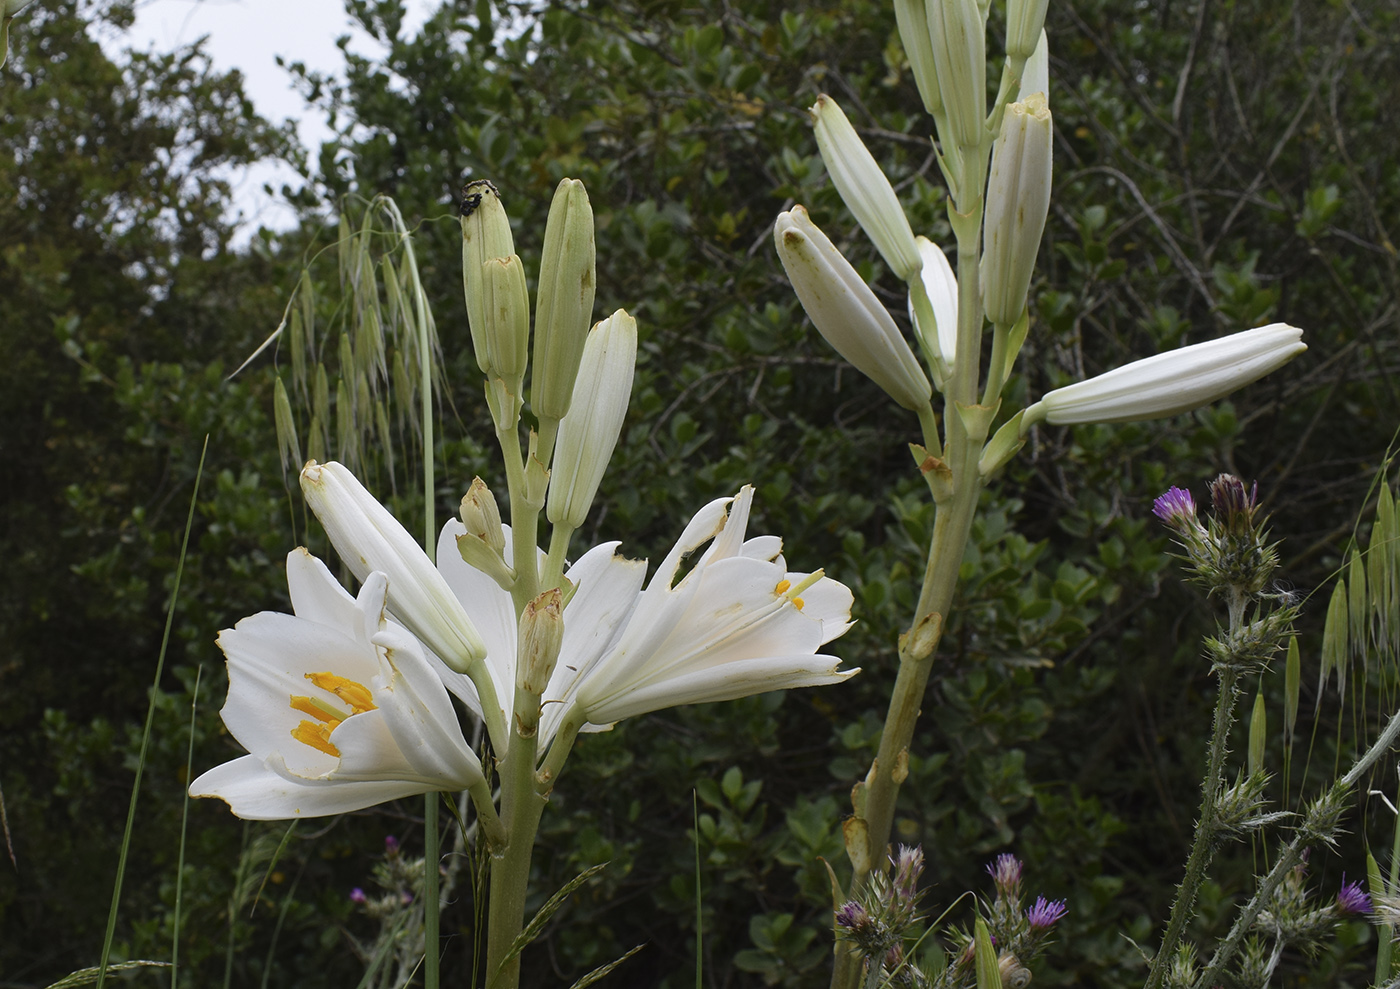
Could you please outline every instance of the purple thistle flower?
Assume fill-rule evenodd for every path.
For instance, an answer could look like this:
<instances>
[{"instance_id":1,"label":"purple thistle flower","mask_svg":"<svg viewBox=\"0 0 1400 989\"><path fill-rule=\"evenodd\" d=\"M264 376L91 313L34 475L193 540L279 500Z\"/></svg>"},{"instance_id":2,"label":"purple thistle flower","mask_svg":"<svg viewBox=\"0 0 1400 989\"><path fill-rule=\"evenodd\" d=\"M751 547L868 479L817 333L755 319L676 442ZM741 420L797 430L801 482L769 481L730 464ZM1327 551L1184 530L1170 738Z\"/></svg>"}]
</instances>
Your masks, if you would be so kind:
<instances>
[{"instance_id":1,"label":"purple thistle flower","mask_svg":"<svg viewBox=\"0 0 1400 989\"><path fill-rule=\"evenodd\" d=\"M398 852L399 848L399 840L393 835L387 835L384 840L386 852L392 855Z\"/></svg>"},{"instance_id":2,"label":"purple thistle flower","mask_svg":"<svg viewBox=\"0 0 1400 989\"><path fill-rule=\"evenodd\" d=\"M1023 871L1022 863L1013 854L1003 853L987 866L986 870L993 880L998 892L1005 896L1014 897L1018 895Z\"/></svg>"},{"instance_id":3,"label":"purple thistle flower","mask_svg":"<svg viewBox=\"0 0 1400 989\"><path fill-rule=\"evenodd\" d=\"M1066 900L1053 901L1048 901L1044 896L1038 896L1035 902L1027 911L1027 919L1032 931L1046 931L1067 914Z\"/></svg>"},{"instance_id":4,"label":"purple thistle flower","mask_svg":"<svg viewBox=\"0 0 1400 989\"><path fill-rule=\"evenodd\" d=\"M924 858L921 848L917 846L905 846L901 845L894 862L895 867L894 888L897 896L906 901L912 901L916 894L918 880L924 866Z\"/></svg>"},{"instance_id":5,"label":"purple thistle flower","mask_svg":"<svg viewBox=\"0 0 1400 989\"><path fill-rule=\"evenodd\" d=\"M1257 481L1247 490L1243 481L1233 475L1221 473L1210 485L1212 504L1215 513L1227 526L1232 524L1245 525L1249 523L1257 506Z\"/></svg>"},{"instance_id":6,"label":"purple thistle flower","mask_svg":"<svg viewBox=\"0 0 1400 989\"><path fill-rule=\"evenodd\" d=\"M844 904L836 911L835 920L838 925L849 930L856 930L865 926L869 923L869 916L864 907L856 901L852 900Z\"/></svg>"},{"instance_id":7,"label":"purple thistle flower","mask_svg":"<svg viewBox=\"0 0 1400 989\"><path fill-rule=\"evenodd\" d=\"M367 902L367 897L363 889L356 887L351 890L349 895L349 899L356 904L363 904Z\"/></svg>"},{"instance_id":8,"label":"purple thistle flower","mask_svg":"<svg viewBox=\"0 0 1400 989\"><path fill-rule=\"evenodd\" d=\"M1343 875L1343 884L1336 897L1336 910L1343 915L1355 915L1369 913L1372 909L1371 900L1359 881L1347 883Z\"/></svg>"},{"instance_id":9,"label":"purple thistle flower","mask_svg":"<svg viewBox=\"0 0 1400 989\"><path fill-rule=\"evenodd\" d=\"M1196 519L1196 505L1192 496L1188 490L1174 486L1154 500L1152 512L1162 521L1175 529Z\"/></svg>"}]
</instances>

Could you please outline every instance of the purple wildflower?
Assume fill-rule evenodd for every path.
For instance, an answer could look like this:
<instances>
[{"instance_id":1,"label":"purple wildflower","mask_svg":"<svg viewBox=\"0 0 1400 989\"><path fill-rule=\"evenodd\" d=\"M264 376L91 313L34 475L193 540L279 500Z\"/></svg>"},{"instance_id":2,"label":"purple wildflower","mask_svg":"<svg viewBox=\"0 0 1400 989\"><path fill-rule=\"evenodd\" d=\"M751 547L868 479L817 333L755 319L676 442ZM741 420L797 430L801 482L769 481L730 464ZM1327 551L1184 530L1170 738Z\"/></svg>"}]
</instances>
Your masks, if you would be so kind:
<instances>
[{"instance_id":1,"label":"purple wildflower","mask_svg":"<svg viewBox=\"0 0 1400 989\"><path fill-rule=\"evenodd\" d=\"M393 835L387 835L384 840L386 852L391 855L397 853L399 849L399 840Z\"/></svg>"},{"instance_id":2,"label":"purple wildflower","mask_svg":"<svg viewBox=\"0 0 1400 989\"><path fill-rule=\"evenodd\" d=\"M356 887L351 890L349 895L349 899L356 904L362 904L366 903L368 898L362 888Z\"/></svg>"},{"instance_id":3,"label":"purple wildflower","mask_svg":"<svg viewBox=\"0 0 1400 989\"><path fill-rule=\"evenodd\" d=\"M835 920L838 925L849 930L855 930L866 926L869 922L870 918L864 907L856 901L852 900L844 904L836 911Z\"/></svg>"},{"instance_id":4,"label":"purple wildflower","mask_svg":"<svg viewBox=\"0 0 1400 989\"><path fill-rule=\"evenodd\" d=\"M894 861L895 868L894 887L897 896L906 901L912 901L916 896L918 880L924 866L924 858L921 848L901 845Z\"/></svg>"},{"instance_id":5,"label":"purple wildflower","mask_svg":"<svg viewBox=\"0 0 1400 989\"><path fill-rule=\"evenodd\" d=\"M1013 854L1003 853L987 866L987 872L991 876L998 891L1001 895L1013 898L1019 896L1023 870L1022 863Z\"/></svg>"},{"instance_id":6,"label":"purple wildflower","mask_svg":"<svg viewBox=\"0 0 1400 989\"><path fill-rule=\"evenodd\" d=\"M1189 520L1194 520L1196 516L1196 506L1193 498L1188 490L1174 486L1154 501L1152 511L1160 520L1174 528Z\"/></svg>"},{"instance_id":7,"label":"purple wildflower","mask_svg":"<svg viewBox=\"0 0 1400 989\"><path fill-rule=\"evenodd\" d=\"M1247 490L1244 482L1235 476L1221 473L1210 485L1212 504L1215 514L1229 527L1245 527L1251 522L1257 505L1257 481Z\"/></svg>"},{"instance_id":8,"label":"purple wildflower","mask_svg":"<svg viewBox=\"0 0 1400 989\"><path fill-rule=\"evenodd\" d=\"M1343 915L1353 915L1369 913L1372 909L1371 900L1359 881L1347 883L1343 875L1343 884L1336 897L1336 910Z\"/></svg>"},{"instance_id":9,"label":"purple wildflower","mask_svg":"<svg viewBox=\"0 0 1400 989\"><path fill-rule=\"evenodd\" d=\"M1066 900L1053 901L1048 901L1044 896L1038 896L1035 902L1027 911L1027 919L1032 931L1046 931L1067 914Z\"/></svg>"}]
</instances>

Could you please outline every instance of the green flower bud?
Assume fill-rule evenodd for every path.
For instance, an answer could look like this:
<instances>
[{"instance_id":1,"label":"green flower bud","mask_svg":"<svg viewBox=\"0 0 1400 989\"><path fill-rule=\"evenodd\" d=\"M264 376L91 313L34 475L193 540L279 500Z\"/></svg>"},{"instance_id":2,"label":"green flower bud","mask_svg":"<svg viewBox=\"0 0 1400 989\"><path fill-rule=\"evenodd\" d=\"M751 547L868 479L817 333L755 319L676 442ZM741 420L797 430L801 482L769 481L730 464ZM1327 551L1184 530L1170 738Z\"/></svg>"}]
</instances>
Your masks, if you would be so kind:
<instances>
[{"instance_id":1,"label":"green flower bud","mask_svg":"<svg viewBox=\"0 0 1400 989\"><path fill-rule=\"evenodd\" d=\"M986 317L998 325L1010 326L1017 321L1026 305L1026 298L1049 207L1051 184L1052 117L1043 95L1036 93L1023 102L1008 105L993 153L985 225L986 252L984 256L982 288Z\"/></svg>"},{"instance_id":2,"label":"green flower bud","mask_svg":"<svg viewBox=\"0 0 1400 989\"><path fill-rule=\"evenodd\" d=\"M549 522L576 530L585 519L618 439L628 405L634 371L637 343L636 321L622 309L595 325L586 339L568 415L561 421L546 509Z\"/></svg>"},{"instance_id":3,"label":"green flower bud","mask_svg":"<svg viewBox=\"0 0 1400 989\"><path fill-rule=\"evenodd\" d=\"M479 365L489 378L502 380L514 386L523 379L528 358L529 330L529 302L523 267L519 257L513 254L507 257L489 259L483 265L481 314L483 322L480 334L473 327L473 342Z\"/></svg>"},{"instance_id":4,"label":"green flower bud","mask_svg":"<svg viewBox=\"0 0 1400 989\"><path fill-rule=\"evenodd\" d=\"M931 115L939 114L943 108L933 51L930 39L926 3L922 0L895 0L895 11L897 26L907 58L926 111Z\"/></svg>"},{"instance_id":5,"label":"green flower bud","mask_svg":"<svg viewBox=\"0 0 1400 989\"><path fill-rule=\"evenodd\" d=\"M563 179L555 191L546 226L537 295L535 319L534 367L531 394L531 406L538 417L559 420L567 414L591 319L596 285L593 213L583 183L573 179Z\"/></svg>"},{"instance_id":6,"label":"green flower bud","mask_svg":"<svg viewBox=\"0 0 1400 989\"><path fill-rule=\"evenodd\" d=\"M554 588L544 592L526 604L520 619L518 640L517 687L526 693L538 696L544 692L558 660L564 629L563 613L563 595L560 589Z\"/></svg>"},{"instance_id":7,"label":"green flower bud","mask_svg":"<svg viewBox=\"0 0 1400 989\"><path fill-rule=\"evenodd\" d=\"M487 355L490 349L485 339L487 327L484 311L484 262L498 258L507 258L515 253L508 218L501 203L499 194L493 183L483 179L468 183L463 189L460 210L463 245L462 264L464 294L472 340L479 364L483 370L487 369Z\"/></svg>"},{"instance_id":8,"label":"green flower bud","mask_svg":"<svg viewBox=\"0 0 1400 989\"><path fill-rule=\"evenodd\" d=\"M951 132L944 140L950 139L960 147L973 148L980 146L984 134L987 109L985 69L985 22L976 0L941 0L928 6L927 21L939 88Z\"/></svg>"},{"instance_id":9,"label":"green flower bud","mask_svg":"<svg viewBox=\"0 0 1400 989\"><path fill-rule=\"evenodd\" d=\"M1029 58L1042 38L1043 25L1049 0L1008 0L1007 18L1006 53L1010 57Z\"/></svg>"},{"instance_id":10,"label":"green flower bud","mask_svg":"<svg viewBox=\"0 0 1400 989\"><path fill-rule=\"evenodd\" d=\"M486 483L479 477L475 477L468 491L461 500L459 513L468 534L481 540L499 555L503 555L505 546L501 517L496 499Z\"/></svg>"}]
</instances>

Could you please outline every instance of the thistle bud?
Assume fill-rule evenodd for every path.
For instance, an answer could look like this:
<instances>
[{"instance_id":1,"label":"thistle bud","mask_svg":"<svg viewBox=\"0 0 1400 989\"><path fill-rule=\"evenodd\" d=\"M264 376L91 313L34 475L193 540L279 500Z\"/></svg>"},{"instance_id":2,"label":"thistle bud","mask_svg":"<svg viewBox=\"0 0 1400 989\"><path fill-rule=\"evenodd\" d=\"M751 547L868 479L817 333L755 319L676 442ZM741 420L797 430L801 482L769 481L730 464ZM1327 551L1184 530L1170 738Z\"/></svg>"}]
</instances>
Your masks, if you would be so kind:
<instances>
[{"instance_id":1,"label":"thistle bud","mask_svg":"<svg viewBox=\"0 0 1400 989\"><path fill-rule=\"evenodd\" d=\"M526 604L520 619L518 643L517 672L517 688L537 697L544 692L557 662L564 629L563 613L563 596L560 589L554 588L542 593Z\"/></svg>"},{"instance_id":2,"label":"thistle bud","mask_svg":"<svg viewBox=\"0 0 1400 989\"><path fill-rule=\"evenodd\" d=\"M486 342L487 324L484 312L485 292L485 262L498 258L507 258L514 254L513 241L508 218L501 203L499 194L493 183L483 179L468 183L463 190L460 213L463 246L462 263L464 296L473 343L479 365L485 370L490 346Z\"/></svg>"},{"instance_id":3,"label":"thistle bud","mask_svg":"<svg viewBox=\"0 0 1400 989\"><path fill-rule=\"evenodd\" d=\"M541 418L559 420L567 414L591 320L596 286L594 224L590 203L582 182L565 178L557 187L547 220L536 303L534 361L531 395L532 410Z\"/></svg>"},{"instance_id":4,"label":"thistle bud","mask_svg":"<svg viewBox=\"0 0 1400 989\"><path fill-rule=\"evenodd\" d=\"M546 509L549 522L576 530L585 519L618 439L629 402L637 347L637 322L621 308L610 317L592 327L584 347L568 415L561 422Z\"/></svg>"},{"instance_id":5,"label":"thistle bud","mask_svg":"<svg viewBox=\"0 0 1400 989\"><path fill-rule=\"evenodd\" d=\"M504 553L504 536L501 517L496 499L490 489L480 477L474 477L472 484L460 503L460 517L468 533L480 539L500 556Z\"/></svg>"},{"instance_id":6,"label":"thistle bud","mask_svg":"<svg viewBox=\"0 0 1400 989\"><path fill-rule=\"evenodd\" d=\"M888 180L836 102L823 93L810 110L818 146L829 175L845 203L895 274L904 282L917 275L923 262L907 219Z\"/></svg>"},{"instance_id":7,"label":"thistle bud","mask_svg":"<svg viewBox=\"0 0 1400 989\"><path fill-rule=\"evenodd\" d=\"M801 303L819 332L846 360L877 383L901 406L916 411L927 406L932 393L932 387L895 323L867 285L819 228L811 222L803 206L779 215L774 231L778 254Z\"/></svg>"},{"instance_id":8,"label":"thistle bud","mask_svg":"<svg viewBox=\"0 0 1400 989\"><path fill-rule=\"evenodd\" d=\"M488 259L483 265L481 314L483 321L480 333L473 332L473 343L479 365L488 378L500 379L513 385L523 379L528 359L529 317L529 303L523 267L519 256Z\"/></svg>"},{"instance_id":9,"label":"thistle bud","mask_svg":"<svg viewBox=\"0 0 1400 989\"><path fill-rule=\"evenodd\" d=\"M1024 308L1050 202L1052 118L1042 93L1008 105L992 157L985 226L986 250L983 263L983 300L987 318L997 324L1009 326L1017 321Z\"/></svg>"},{"instance_id":10,"label":"thistle bud","mask_svg":"<svg viewBox=\"0 0 1400 989\"><path fill-rule=\"evenodd\" d=\"M977 148L985 133L986 101L985 56L985 23L976 0L942 0L928 5L927 20L939 91L947 116L953 142L963 148Z\"/></svg>"}]
</instances>

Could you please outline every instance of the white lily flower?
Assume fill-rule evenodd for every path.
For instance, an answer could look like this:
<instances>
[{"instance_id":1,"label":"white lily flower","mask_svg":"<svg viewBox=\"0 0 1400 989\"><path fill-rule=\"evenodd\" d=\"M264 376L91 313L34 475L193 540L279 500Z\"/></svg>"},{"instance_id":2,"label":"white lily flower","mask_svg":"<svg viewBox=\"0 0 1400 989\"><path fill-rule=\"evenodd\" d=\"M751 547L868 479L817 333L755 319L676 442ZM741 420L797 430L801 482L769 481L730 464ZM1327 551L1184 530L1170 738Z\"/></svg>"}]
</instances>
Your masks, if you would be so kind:
<instances>
[{"instance_id":1,"label":"white lily flower","mask_svg":"<svg viewBox=\"0 0 1400 989\"><path fill-rule=\"evenodd\" d=\"M931 304L936 327L926 327L919 322L912 296L909 303L909 314L916 333L923 342L926 352L938 353L949 367L953 365L957 350L958 283L949 261L941 248L920 235L916 240L923 259L921 274L924 288Z\"/></svg>"},{"instance_id":2,"label":"white lily flower","mask_svg":"<svg viewBox=\"0 0 1400 989\"><path fill-rule=\"evenodd\" d=\"M781 554L781 540L771 535L743 540L753 489L746 486L736 498L713 501L697 514L643 592L646 564L618 556L616 542L601 544L586 552L566 573L577 590L563 611L564 630L557 664L544 692L539 732L541 748L547 744L571 711L579 710L588 723L583 730L604 730L623 718L671 706L730 699L771 690L840 682L858 671L838 671L839 659L815 651L850 628L851 591L826 576L787 572ZM464 563L451 548L466 529L455 520L445 525L439 545L440 567L488 642L488 663L500 697L514 684L518 629L510 596L485 574ZM479 705L468 678L439 670L448 686L471 707ZM683 579L674 582L682 558L713 538L712 545Z\"/></svg>"},{"instance_id":3,"label":"white lily flower","mask_svg":"<svg viewBox=\"0 0 1400 989\"><path fill-rule=\"evenodd\" d=\"M549 522L577 529L586 517L616 445L628 408L635 367L637 344L637 322L625 310L620 309L593 327L585 342L569 408L560 425L546 508Z\"/></svg>"},{"instance_id":4,"label":"white lily flower","mask_svg":"<svg viewBox=\"0 0 1400 989\"><path fill-rule=\"evenodd\" d=\"M1308 348L1301 342L1302 330L1283 323L1276 323L1136 361L1087 380L1051 391L1025 411L1022 430L1042 419L1052 424L1108 423L1167 417L1207 405L1275 370Z\"/></svg>"},{"instance_id":5,"label":"white lily flower","mask_svg":"<svg viewBox=\"0 0 1400 989\"><path fill-rule=\"evenodd\" d=\"M341 559L358 580L365 581L371 572L380 571L389 577L389 601L395 617L454 669L462 672L485 655L485 646L467 614L421 547L383 505L379 503L347 468L336 462L321 464L310 461L301 472L301 485L306 501L321 522Z\"/></svg>"},{"instance_id":6,"label":"white lily flower","mask_svg":"<svg viewBox=\"0 0 1400 989\"><path fill-rule=\"evenodd\" d=\"M908 220L889 181L836 102L829 95L821 94L810 110L819 149L829 175L846 205L896 276L906 282L917 274L922 261Z\"/></svg>"},{"instance_id":7,"label":"white lily flower","mask_svg":"<svg viewBox=\"0 0 1400 989\"><path fill-rule=\"evenodd\" d=\"M873 380L901 406L916 411L927 407L933 389L893 319L865 282L809 217L804 207L798 206L778 216L774 230L775 241L782 264L806 312L822 336L850 363Z\"/></svg>"},{"instance_id":8,"label":"white lily flower","mask_svg":"<svg viewBox=\"0 0 1400 989\"><path fill-rule=\"evenodd\" d=\"M300 548L287 557L287 574L295 615L265 612L241 620L234 629L221 631L218 641L227 658L230 686L222 717L231 734L250 753L206 772L190 785L190 796L223 798L238 817L257 821L338 814L433 790L460 790L485 783L479 760L464 740L448 692L409 632L386 620L387 577L378 571L369 575L357 598L350 597L321 562Z\"/></svg>"}]
</instances>

